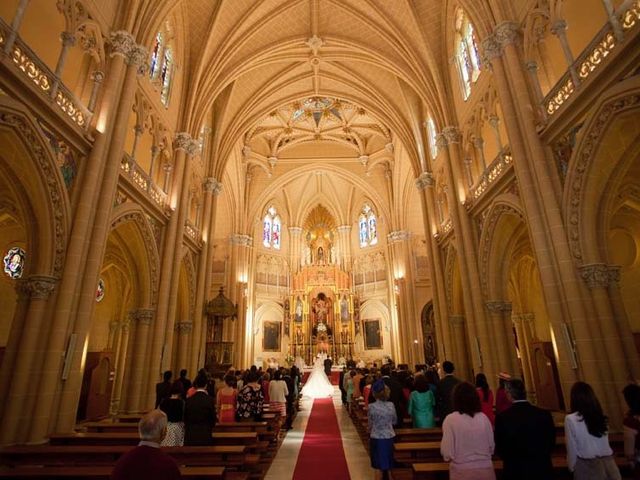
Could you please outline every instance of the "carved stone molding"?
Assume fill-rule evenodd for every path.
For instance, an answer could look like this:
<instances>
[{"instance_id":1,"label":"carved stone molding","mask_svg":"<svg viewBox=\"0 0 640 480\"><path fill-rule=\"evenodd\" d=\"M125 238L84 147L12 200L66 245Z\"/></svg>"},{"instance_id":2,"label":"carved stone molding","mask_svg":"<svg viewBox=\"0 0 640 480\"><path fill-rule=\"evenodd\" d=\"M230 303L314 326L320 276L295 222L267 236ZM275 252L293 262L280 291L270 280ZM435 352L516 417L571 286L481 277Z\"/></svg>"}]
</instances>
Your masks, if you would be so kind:
<instances>
[{"instance_id":1,"label":"carved stone molding","mask_svg":"<svg viewBox=\"0 0 640 480\"><path fill-rule=\"evenodd\" d=\"M137 67L137 72L139 75L143 75L147 73L148 67L148 61L149 55L148 51L144 46L140 45L134 45L128 53L126 59L126 63L131 66Z\"/></svg>"},{"instance_id":2,"label":"carved stone molding","mask_svg":"<svg viewBox=\"0 0 640 480\"><path fill-rule=\"evenodd\" d=\"M464 325L465 319L466 318L462 315L449 315L448 318L449 322L452 326L456 326L460 327Z\"/></svg>"},{"instance_id":3,"label":"carved stone molding","mask_svg":"<svg viewBox=\"0 0 640 480\"><path fill-rule=\"evenodd\" d=\"M423 190L428 187L433 187L435 184L432 173L430 172L423 172L416 178L415 183L418 190Z\"/></svg>"},{"instance_id":4,"label":"carved stone molding","mask_svg":"<svg viewBox=\"0 0 640 480\"><path fill-rule=\"evenodd\" d=\"M342 225L337 227L338 232L342 234L349 234L352 228L351 225Z\"/></svg>"},{"instance_id":5,"label":"carved stone molding","mask_svg":"<svg viewBox=\"0 0 640 480\"><path fill-rule=\"evenodd\" d=\"M489 312L496 313L511 312L512 308L511 302L497 301L491 301L484 303Z\"/></svg>"},{"instance_id":6,"label":"carved stone molding","mask_svg":"<svg viewBox=\"0 0 640 480\"><path fill-rule=\"evenodd\" d=\"M518 314L512 314L511 319L515 324L522 323L532 323L535 318L535 314L533 313L520 313Z\"/></svg>"},{"instance_id":7,"label":"carved stone molding","mask_svg":"<svg viewBox=\"0 0 640 480\"><path fill-rule=\"evenodd\" d=\"M216 196L220 195L222 191L223 187L222 183L213 177L208 177L204 179L203 185L206 192L210 192Z\"/></svg>"},{"instance_id":8,"label":"carved stone molding","mask_svg":"<svg viewBox=\"0 0 640 480\"><path fill-rule=\"evenodd\" d=\"M363 166L367 166L369 160L369 156L367 155L360 155L358 159Z\"/></svg>"},{"instance_id":9,"label":"carved stone molding","mask_svg":"<svg viewBox=\"0 0 640 480\"><path fill-rule=\"evenodd\" d=\"M74 34L70 32L64 31L60 33L60 38L63 46L74 46L76 42L76 38Z\"/></svg>"},{"instance_id":10,"label":"carved stone molding","mask_svg":"<svg viewBox=\"0 0 640 480\"><path fill-rule=\"evenodd\" d=\"M188 143L185 150L188 156L192 157L198 154L200 150L200 145L198 141L191 139Z\"/></svg>"},{"instance_id":11,"label":"carved stone molding","mask_svg":"<svg viewBox=\"0 0 640 480\"><path fill-rule=\"evenodd\" d=\"M436 135L436 145L438 149L443 149L447 147L448 143L446 137L441 133L440 133Z\"/></svg>"},{"instance_id":12,"label":"carved stone molding","mask_svg":"<svg viewBox=\"0 0 640 480\"><path fill-rule=\"evenodd\" d=\"M155 311L151 309L139 309L131 313L132 317L141 325L146 325L144 326L150 325L152 321L155 314Z\"/></svg>"},{"instance_id":13,"label":"carved stone molding","mask_svg":"<svg viewBox=\"0 0 640 480\"><path fill-rule=\"evenodd\" d=\"M410 237L410 232L404 231L392 231L394 232L390 232L387 236L389 243L396 243L408 240Z\"/></svg>"},{"instance_id":14,"label":"carved stone molding","mask_svg":"<svg viewBox=\"0 0 640 480\"><path fill-rule=\"evenodd\" d=\"M34 299L46 300L54 290L58 280L56 277L44 275L32 275L18 282L17 288L20 295Z\"/></svg>"},{"instance_id":15,"label":"carved stone molding","mask_svg":"<svg viewBox=\"0 0 640 480\"><path fill-rule=\"evenodd\" d=\"M312 51L314 56L317 56L318 52L322 46L323 46L324 42L321 38L316 35L314 35L308 39L305 43Z\"/></svg>"},{"instance_id":16,"label":"carved stone molding","mask_svg":"<svg viewBox=\"0 0 640 480\"><path fill-rule=\"evenodd\" d=\"M303 230L301 227L293 226L289 227L287 228L292 236L297 236L301 234Z\"/></svg>"},{"instance_id":17,"label":"carved stone molding","mask_svg":"<svg viewBox=\"0 0 640 480\"><path fill-rule=\"evenodd\" d=\"M130 50L136 46L134 37L128 32L124 30L119 30L111 32L109 38L109 42L111 46L111 56L119 55L126 59L128 57Z\"/></svg>"},{"instance_id":18,"label":"carved stone molding","mask_svg":"<svg viewBox=\"0 0 640 480\"><path fill-rule=\"evenodd\" d=\"M233 234L230 236L230 240L231 244L244 246L248 247L252 246L253 242L253 240L251 236L244 234Z\"/></svg>"},{"instance_id":19,"label":"carved stone molding","mask_svg":"<svg viewBox=\"0 0 640 480\"><path fill-rule=\"evenodd\" d=\"M179 334L180 335L187 335L191 333L193 329L193 322L187 321L182 321L184 322L179 322L175 324L175 329Z\"/></svg>"},{"instance_id":20,"label":"carved stone molding","mask_svg":"<svg viewBox=\"0 0 640 480\"><path fill-rule=\"evenodd\" d=\"M599 288L607 288L612 283L618 283L620 279L620 266L614 266L598 263L600 264L587 264L579 267L580 275L590 289Z\"/></svg>"},{"instance_id":21,"label":"carved stone molding","mask_svg":"<svg viewBox=\"0 0 640 480\"><path fill-rule=\"evenodd\" d=\"M482 60L483 64L490 65L492 60L501 56L502 54L502 48L495 34L491 34L484 38L481 43L483 53L482 54Z\"/></svg>"},{"instance_id":22,"label":"carved stone molding","mask_svg":"<svg viewBox=\"0 0 640 480\"><path fill-rule=\"evenodd\" d=\"M174 149L178 150L182 150L188 153L188 151L191 147L192 138L190 134L186 132L180 132L175 135L173 146L174 144Z\"/></svg>"}]
</instances>

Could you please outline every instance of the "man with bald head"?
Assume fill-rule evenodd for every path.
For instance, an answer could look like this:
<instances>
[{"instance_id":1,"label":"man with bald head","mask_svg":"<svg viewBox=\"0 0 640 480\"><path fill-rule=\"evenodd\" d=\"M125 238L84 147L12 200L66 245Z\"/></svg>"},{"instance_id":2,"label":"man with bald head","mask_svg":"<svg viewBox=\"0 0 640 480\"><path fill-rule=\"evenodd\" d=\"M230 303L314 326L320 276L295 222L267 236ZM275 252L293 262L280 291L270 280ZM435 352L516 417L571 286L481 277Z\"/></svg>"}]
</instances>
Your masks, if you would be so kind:
<instances>
[{"instance_id":1,"label":"man with bald head","mask_svg":"<svg viewBox=\"0 0 640 480\"><path fill-rule=\"evenodd\" d=\"M122 456L117 462L111 475L111 480L130 480L148 478L155 480L174 480L182 478L179 468L174 460L160 449L160 444L166 434L167 424L167 417L165 413L156 409L148 413L140 420L138 428L141 441L137 446Z\"/></svg>"}]
</instances>

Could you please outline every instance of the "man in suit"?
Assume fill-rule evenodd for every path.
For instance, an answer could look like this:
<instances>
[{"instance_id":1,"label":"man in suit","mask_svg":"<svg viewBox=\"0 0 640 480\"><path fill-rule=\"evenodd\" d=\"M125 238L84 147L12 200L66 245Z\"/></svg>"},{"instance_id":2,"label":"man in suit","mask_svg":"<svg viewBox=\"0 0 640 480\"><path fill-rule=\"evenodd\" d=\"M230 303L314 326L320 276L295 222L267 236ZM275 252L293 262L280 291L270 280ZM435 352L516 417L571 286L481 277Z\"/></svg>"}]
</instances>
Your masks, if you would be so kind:
<instances>
[{"instance_id":1,"label":"man in suit","mask_svg":"<svg viewBox=\"0 0 640 480\"><path fill-rule=\"evenodd\" d=\"M497 415L495 422L495 453L502 458L504 466L503 475L503 480L545 480L554 478L551 456L555 445L555 428L551 413L547 411L530 404L526 399L526 394L524 383L519 379L511 379L507 384L507 394L513 403L511 407Z\"/></svg>"},{"instance_id":2,"label":"man in suit","mask_svg":"<svg viewBox=\"0 0 640 480\"><path fill-rule=\"evenodd\" d=\"M324 360L324 366L325 374L328 376L326 377L330 377L331 373L331 369L333 364L331 358L330 359L329 357Z\"/></svg>"},{"instance_id":3,"label":"man in suit","mask_svg":"<svg viewBox=\"0 0 640 480\"><path fill-rule=\"evenodd\" d=\"M163 381L156 384L156 399L155 408L158 408L163 399L170 397L172 384L171 380L172 376L172 371L165 371L163 375Z\"/></svg>"},{"instance_id":4,"label":"man in suit","mask_svg":"<svg viewBox=\"0 0 640 480\"><path fill-rule=\"evenodd\" d=\"M445 374L443 378L439 382L436 389L436 406L439 419L439 424L441 425L447 415L451 413L453 408L452 401L452 394L454 387L461 381L453 375L455 368L454 364L449 361L444 361L442 366Z\"/></svg>"},{"instance_id":5,"label":"man in suit","mask_svg":"<svg viewBox=\"0 0 640 480\"><path fill-rule=\"evenodd\" d=\"M393 402L396 412L397 422L393 427L398 427L402 426L403 418L402 412L405 411L403 404L405 401L402 389L402 385L395 377L391 375L391 368L390 364L386 364L381 369L382 379L387 387L389 387L390 391L389 401ZM369 403L375 402L375 398L373 396L373 389L370 390Z\"/></svg>"},{"instance_id":6,"label":"man in suit","mask_svg":"<svg viewBox=\"0 0 640 480\"><path fill-rule=\"evenodd\" d=\"M194 381L196 391L191 397L186 400L184 412L185 433L184 444L186 446L205 445L213 445L212 431L216 421L216 412L214 399L208 394L207 390L208 378L204 375L199 375Z\"/></svg>"}]
</instances>

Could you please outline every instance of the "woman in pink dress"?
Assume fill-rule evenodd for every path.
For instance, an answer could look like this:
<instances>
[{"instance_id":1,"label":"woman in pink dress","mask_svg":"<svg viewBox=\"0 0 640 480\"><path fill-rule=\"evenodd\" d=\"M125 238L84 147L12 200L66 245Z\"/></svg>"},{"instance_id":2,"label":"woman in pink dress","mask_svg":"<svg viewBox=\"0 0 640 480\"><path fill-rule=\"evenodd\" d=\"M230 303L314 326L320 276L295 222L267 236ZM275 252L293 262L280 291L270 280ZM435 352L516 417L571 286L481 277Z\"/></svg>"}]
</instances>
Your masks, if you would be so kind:
<instances>
[{"instance_id":1,"label":"woman in pink dress","mask_svg":"<svg viewBox=\"0 0 640 480\"><path fill-rule=\"evenodd\" d=\"M234 387L236 379L234 375L226 375L224 379L226 385L217 392L217 403L218 419L220 423L231 422L236 422L236 413L237 391Z\"/></svg>"},{"instance_id":2,"label":"woman in pink dress","mask_svg":"<svg viewBox=\"0 0 640 480\"><path fill-rule=\"evenodd\" d=\"M484 413L490 421L493 428L495 421L495 416L493 407L494 403L494 399L493 394L489 386L485 375L481 373L476 375L476 389L480 399L481 403L481 407L482 413Z\"/></svg>"},{"instance_id":3,"label":"woman in pink dress","mask_svg":"<svg viewBox=\"0 0 640 480\"><path fill-rule=\"evenodd\" d=\"M500 372L498 375L499 381L499 385L498 389L496 393L496 398L495 411L496 415L504 411L510 407L512 403L507 395L506 390L506 382L512 379L509 374L505 372Z\"/></svg>"}]
</instances>

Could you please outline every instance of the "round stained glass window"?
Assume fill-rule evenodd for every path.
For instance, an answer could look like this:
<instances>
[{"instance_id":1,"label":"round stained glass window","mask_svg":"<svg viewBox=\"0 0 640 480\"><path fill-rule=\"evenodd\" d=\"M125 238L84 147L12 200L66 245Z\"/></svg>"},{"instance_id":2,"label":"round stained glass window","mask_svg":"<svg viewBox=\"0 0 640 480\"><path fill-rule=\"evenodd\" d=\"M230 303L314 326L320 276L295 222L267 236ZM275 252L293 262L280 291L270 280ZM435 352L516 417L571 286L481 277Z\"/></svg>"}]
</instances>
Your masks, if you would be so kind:
<instances>
[{"instance_id":1,"label":"round stained glass window","mask_svg":"<svg viewBox=\"0 0 640 480\"><path fill-rule=\"evenodd\" d=\"M104 279L100 278L97 285L96 296L96 302L100 302L104 298L105 294L105 286Z\"/></svg>"},{"instance_id":2,"label":"round stained glass window","mask_svg":"<svg viewBox=\"0 0 640 480\"><path fill-rule=\"evenodd\" d=\"M13 279L17 279L22 277L26 255L25 251L19 247L14 247L9 249L3 260L4 271L9 277Z\"/></svg>"}]
</instances>

